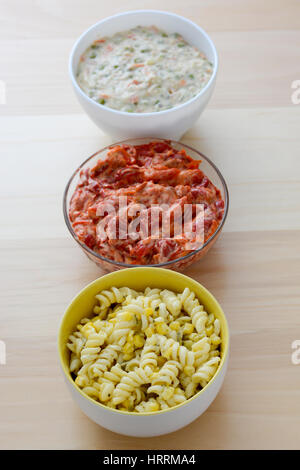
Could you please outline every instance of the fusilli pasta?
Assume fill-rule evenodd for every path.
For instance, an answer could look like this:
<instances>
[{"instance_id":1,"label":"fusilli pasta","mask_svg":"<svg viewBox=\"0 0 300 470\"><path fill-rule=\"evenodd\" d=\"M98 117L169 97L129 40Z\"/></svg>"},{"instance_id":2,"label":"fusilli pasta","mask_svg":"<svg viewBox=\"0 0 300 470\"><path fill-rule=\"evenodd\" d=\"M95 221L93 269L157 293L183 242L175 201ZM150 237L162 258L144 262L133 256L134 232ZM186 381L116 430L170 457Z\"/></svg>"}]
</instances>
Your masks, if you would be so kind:
<instances>
[{"instance_id":1,"label":"fusilli pasta","mask_svg":"<svg viewBox=\"0 0 300 470\"><path fill-rule=\"evenodd\" d=\"M138 292L127 287L113 287L96 294L96 304L93 310L94 317L82 319L68 339L67 346L70 351L70 371L76 383L87 396L115 409L147 413L167 409L186 401L207 385L218 369L221 358L220 348L222 335L220 320L212 313L207 313L194 293L187 288L181 293L176 293L169 290L147 287L144 292Z\"/></svg>"}]
</instances>

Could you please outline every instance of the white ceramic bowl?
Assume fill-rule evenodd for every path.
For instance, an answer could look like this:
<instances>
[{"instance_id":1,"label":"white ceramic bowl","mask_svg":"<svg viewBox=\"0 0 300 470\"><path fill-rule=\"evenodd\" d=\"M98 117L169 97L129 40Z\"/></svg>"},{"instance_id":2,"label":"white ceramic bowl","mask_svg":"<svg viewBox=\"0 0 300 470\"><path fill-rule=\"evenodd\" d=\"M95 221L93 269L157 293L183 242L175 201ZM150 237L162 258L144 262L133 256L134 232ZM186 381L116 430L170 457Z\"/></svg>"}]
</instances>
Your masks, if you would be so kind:
<instances>
[{"instance_id":1,"label":"white ceramic bowl","mask_svg":"<svg viewBox=\"0 0 300 470\"><path fill-rule=\"evenodd\" d=\"M135 10L109 17L95 24L82 34L76 42L71 52L69 63L69 73L77 97L84 110L99 128L116 138L147 137L169 138L177 140L194 124L206 106L212 94L214 88L218 66L218 59L216 50L212 41L205 31L197 25L189 20L173 13L151 10ZM88 97L78 85L76 79L76 73L80 56L93 41L100 37L113 35L117 32L133 28L139 25L146 26L154 25L168 32L178 32L191 44L200 49L213 64L213 73L207 85L194 97L188 101L173 108L159 112L145 113L128 113L112 109L102 105Z\"/></svg>"},{"instance_id":2,"label":"white ceramic bowl","mask_svg":"<svg viewBox=\"0 0 300 470\"><path fill-rule=\"evenodd\" d=\"M210 292L194 280L182 274L161 268L145 267L137 267L118 271L105 275L88 285L76 296L68 307L61 322L58 339L58 347L61 367L68 387L74 400L88 417L100 425L112 431L129 436L146 437L161 435L175 431L185 426L200 416L209 406L215 398L219 391L223 382L227 368L229 349L229 331L225 315L220 305ZM112 409L103 405L84 394L80 388L76 385L69 371L69 351L66 345L69 336L74 330L79 321L84 317L90 316L95 302L95 295L104 289L108 289L113 286L119 287L126 286L139 290L143 290L148 286L152 287L165 288L180 292L186 287L195 292L197 296L203 304L208 313L213 312L220 321L221 325L221 360L218 370L212 379L202 390L182 404L176 406L167 410L145 413L127 412Z\"/></svg>"}]
</instances>

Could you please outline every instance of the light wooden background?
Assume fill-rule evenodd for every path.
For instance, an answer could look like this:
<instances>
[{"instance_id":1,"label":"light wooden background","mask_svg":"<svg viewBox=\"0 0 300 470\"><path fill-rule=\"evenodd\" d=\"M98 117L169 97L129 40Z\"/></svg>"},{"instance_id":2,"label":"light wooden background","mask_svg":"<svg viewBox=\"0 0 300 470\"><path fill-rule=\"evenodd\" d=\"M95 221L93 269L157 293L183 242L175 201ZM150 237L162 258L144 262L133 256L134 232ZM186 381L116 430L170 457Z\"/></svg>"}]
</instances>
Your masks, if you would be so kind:
<instances>
[{"instance_id":1,"label":"light wooden background","mask_svg":"<svg viewBox=\"0 0 300 470\"><path fill-rule=\"evenodd\" d=\"M300 338L300 183L300 107L291 103L291 82L300 78L300 2L295 0L146 0L80 0L0 0L0 80L5 81L7 103L0 105L1 193L1 302L0 337L7 345L7 366L0 365L0 448L93 449L158 449L299 448L300 402L300 367L291 363L291 341ZM220 70L213 99L196 126L183 139L208 155L222 171L228 183L230 194L230 212L222 237L203 261L185 271L213 292L225 309L231 329L231 358L228 374L221 392L207 412L184 430L158 438L144 439L127 438L102 429L85 417L72 401L60 373L56 349L56 338L59 322L67 304L78 291L101 273L84 255L69 236L62 217L62 193L69 175L82 160L111 141L98 130L83 113L72 92L67 73L68 54L76 37L91 24L111 14L140 7L170 10L194 20L211 34L220 55Z\"/></svg>"}]
</instances>

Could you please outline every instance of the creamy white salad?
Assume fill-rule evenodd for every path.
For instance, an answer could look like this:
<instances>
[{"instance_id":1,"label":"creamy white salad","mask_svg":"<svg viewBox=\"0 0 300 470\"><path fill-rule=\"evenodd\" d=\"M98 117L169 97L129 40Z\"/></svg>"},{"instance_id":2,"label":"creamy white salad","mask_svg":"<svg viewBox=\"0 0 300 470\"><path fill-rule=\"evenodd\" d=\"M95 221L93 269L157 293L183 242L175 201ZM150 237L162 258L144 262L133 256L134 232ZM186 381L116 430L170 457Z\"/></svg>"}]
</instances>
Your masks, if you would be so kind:
<instances>
[{"instance_id":1,"label":"creamy white salad","mask_svg":"<svg viewBox=\"0 0 300 470\"><path fill-rule=\"evenodd\" d=\"M91 45L81 56L77 73L77 81L82 90L91 98L101 104L120 111L140 113L157 112L174 107L187 101L196 96L209 80L213 71L213 65L200 50L186 42L179 33L167 33L153 26L149 27L138 26L130 30L117 33L112 36L96 40Z\"/></svg>"}]
</instances>

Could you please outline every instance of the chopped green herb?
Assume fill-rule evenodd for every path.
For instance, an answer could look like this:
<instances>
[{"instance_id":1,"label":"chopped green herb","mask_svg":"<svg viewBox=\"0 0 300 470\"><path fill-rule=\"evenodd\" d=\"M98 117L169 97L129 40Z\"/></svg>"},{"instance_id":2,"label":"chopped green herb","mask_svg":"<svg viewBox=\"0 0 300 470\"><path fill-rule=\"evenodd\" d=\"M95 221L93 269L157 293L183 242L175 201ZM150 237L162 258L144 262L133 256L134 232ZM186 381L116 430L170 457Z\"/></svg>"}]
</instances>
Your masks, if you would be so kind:
<instances>
[{"instance_id":1,"label":"chopped green herb","mask_svg":"<svg viewBox=\"0 0 300 470\"><path fill-rule=\"evenodd\" d=\"M189 74L189 78L194 79L195 78L193 74Z\"/></svg>"},{"instance_id":2,"label":"chopped green herb","mask_svg":"<svg viewBox=\"0 0 300 470\"><path fill-rule=\"evenodd\" d=\"M162 35L162 37L168 37L168 34L164 32L160 35Z\"/></svg>"},{"instance_id":3,"label":"chopped green herb","mask_svg":"<svg viewBox=\"0 0 300 470\"><path fill-rule=\"evenodd\" d=\"M144 53L151 52L151 49L143 49L139 52Z\"/></svg>"},{"instance_id":4,"label":"chopped green herb","mask_svg":"<svg viewBox=\"0 0 300 470\"><path fill-rule=\"evenodd\" d=\"M186 46L185 45L184 43L183 43L178 43L177 46L181 48Z\"/></svg>"},{"instance_id":5,"label":"chopped green herb","mask_svg":"<svg viewBox=\"0 0 300 470\"><path fill-rule=\"evenodd\" d=\"M99 99L98 101L100 105L101 104L104 105L105 103L105 99L101 98L103 99Z\"/></svg>"},{"instance_id":6,"label":"chopped green herb","mask_svg":"<svg viewBox=\"0 0 300 470\"><path fill-rule=\"evenodd\" d=\"M96 56L95 52L94 54L93 52L90 56L91 59L94 59Z\"/></svg>"},{"instance_id":7,"label":"chopped green herb","mask_svg":"<svg viewBox=\"0 0 300 470\"><path fill-rule=\"evenodd\" d=\"M91 49L98 49L99 47L100 46L96 44L92 44L91 47Z\"/></svg>"},{"instance_id":8,"label":"chopped green herb","mask_svg":"<svg viewBox=\"0 0 300 470\"><path fill-rule=\"evenodd\" d=\"M114 65L114 67L116 70L119 66L118 65Z\"/></svg>"}]
</instances>

